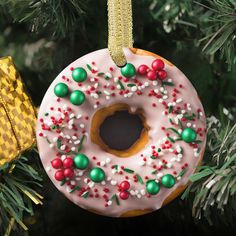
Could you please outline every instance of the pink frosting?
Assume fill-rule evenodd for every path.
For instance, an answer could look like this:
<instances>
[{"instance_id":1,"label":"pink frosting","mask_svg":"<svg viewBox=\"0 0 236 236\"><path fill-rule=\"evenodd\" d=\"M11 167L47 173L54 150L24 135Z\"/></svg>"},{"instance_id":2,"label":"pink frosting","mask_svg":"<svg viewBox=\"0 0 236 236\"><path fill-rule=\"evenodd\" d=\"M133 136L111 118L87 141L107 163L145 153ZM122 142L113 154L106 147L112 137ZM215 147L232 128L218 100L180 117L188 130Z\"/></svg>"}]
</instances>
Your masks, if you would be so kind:
<instances>
[{"instance_id":1,"label":"pink frosting","mask_svg":"<svg viewBox=\"0 0 236 236\"><path fill-rule=\"evenodd\" d=\"M165 69L169 75L164 81L175 84L174 86L166 85L162 88L160 81L154 83L143 76L137 74L136 79L144 84L137 87L136 91L125 85L134 83L134 78L130 78L128 82L122 78L121 83L130 90L128 96L119 94L120 90L117 81L117 77L121 76L120 70L111 59L107 48L86 55L73 62L58 75L49 88L43 100L39 111L37 129L37 138L40 155L44 167L53 183L66 197L79 206L85 209L93 209L105 215L117 217L130 210L159 209L165 200L174 190L187 183L190 175L193 174L204 152L206 139L205 128L205 117L202 105L195 90L190 82L178 68L165 64ZM150 128L149 134L149 140L145 148L138 153L128 158L119 158L112 154L104 152L100 147L92 142L90 138L90 128L92 117L98 109L118 103L127 103L133 112L139 108L143 109L148 124ZM75 177L67 179L67 183L62 186L54 177L56 170L52 167L51 162L56 156L58 149L55 138L60 134L50 130L42 130L42 122L48 126L52 125L50 117L54 115L55 119L64 118L58 108L68 110L68 106L71 123L65 125L61 135L63 139L60 152L67 148L74 150L73 146L76 150L83 131L86 136L82 146L81 152L88 156L90 161L89 167L84 171L74 169ZM191 127L198 132L197 140L201 140L201 142L192 146L182 140L172 143L168 141L172 146L161 151L157 159L150 158L153 148L158 149L167 141L167 132L173 140L179 136L171 130L163 130L162 127L168 128L173 127L181 133L181 128L177 123L178 119L182 120L183 127ZM81 90L85 92L86 100L81 106L72 105L67 97L58 100L54 93L54 86L61 81L69 86L70 91ZM163 174L172 174L176 179L176 183L171 189L165 188L161 185L159 193L151 196L146 192L145 185L147 178L154 179L160 183ZM134 54L128 49L124 49L127 60L136 67L145 64L151 67L154 57ZM88 179L90 169L98 165L105 171L106 178L104 183L94 183ZM82 67L87 70L88 78L79 85L72 79L71 70L77 67ZM117 185L125 179L127 175L131 186L129 190L129 197L126 201L119 198L119 191ZM195 119L182 118L181 114L165 113L163 101L174 109L179 108L184 117L196 114ZM88 197L79 196L79 191L70 192L74 186L84 187L89 186ZM140 175L144 183L135 182L133 177L136 173ZM62 160L67 156L72 158L76 155L70 153L66 155L57 154ZM120 168L123 166L134 171L134 173L127 173ZM184 167L186 173L180 178L176 177ZM96 72L103 72L111 79L107 80ZM159 97L147 95L153 89ZM87 69L87 63L93 68L92 72ZM116 194L119 204L111 197ZM175 100L173 100L174 89L177 89ZM71 125L77 126L77 131L71 129ZM93 94L97 90L101 92L98 96ZM141 91L143 95L138 95L137 91ZM115 172L114 164L119 170ZM108 196L106 202L103 194ZM152 173L156 168L156 174ZM89 94L86 90L91 90ZM110 95L115 92L115 96ZM124 172L119 175L119 171ZM109 192L103 190L107 188ZM96 160L92 159L95 155ZM96 193L100 196L95 197Z\"/></svg>"}]
</instances>

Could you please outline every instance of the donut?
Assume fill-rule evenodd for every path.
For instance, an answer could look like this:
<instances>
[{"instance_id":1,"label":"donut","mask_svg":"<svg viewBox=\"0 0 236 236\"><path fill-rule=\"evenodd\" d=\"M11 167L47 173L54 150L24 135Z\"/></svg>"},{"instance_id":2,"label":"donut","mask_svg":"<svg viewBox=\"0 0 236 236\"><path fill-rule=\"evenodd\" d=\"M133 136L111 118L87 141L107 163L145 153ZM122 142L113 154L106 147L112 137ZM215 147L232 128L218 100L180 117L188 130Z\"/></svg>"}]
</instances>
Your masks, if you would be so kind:
<instances>
[{"instance_id":1,"label":"donut","mask_svg":"<svg viewBox=\"0 0 236 236\"><path fill-rule=\"evenodd\" d=\"M128 63L122 68L117 67L110 57L108 49L98 50L84 56L73 62L58 75L47 91L39 110L37 126L37 140L40 157L46 172L56 187L70 200L82 208L98 214L113 217L128 217L142 215L160 208L178 196L188 184L189 176L193 174L200 163L204 153L206 141L206 120L203 107L193 86L181 71L168 61L153 53L139 49L123 48ZM120 111L124 111L137 116L141 119L143 126L140 136L132 146L125 150L115 150L108 146L103 140L100 134L100 128L106 118L111 116Z\"/></svg>"}]
</instances>

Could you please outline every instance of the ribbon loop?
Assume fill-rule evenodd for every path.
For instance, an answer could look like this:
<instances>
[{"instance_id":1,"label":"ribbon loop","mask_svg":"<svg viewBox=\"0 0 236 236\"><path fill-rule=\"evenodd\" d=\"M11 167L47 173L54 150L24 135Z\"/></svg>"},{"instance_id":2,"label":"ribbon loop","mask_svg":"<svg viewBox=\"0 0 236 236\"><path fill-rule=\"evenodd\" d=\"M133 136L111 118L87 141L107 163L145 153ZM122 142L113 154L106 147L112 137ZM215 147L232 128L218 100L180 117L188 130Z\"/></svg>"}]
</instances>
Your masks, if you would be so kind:
<instances>
[{"instance_id":1,"label":"ribbon loop","mask_svg":"<svg viewBox=\"0 0 236 236\"><path fill-rule=\"evenodd\" d=\"M125 65L126 63L126 59L123 51L123 47L127 47L132 48L133 46L133 37L132 30L133 26L132 21L132 0L108 0L108 46L110 54L113 60L117 66L121 67Z\"/></svg>"}]
</instances>

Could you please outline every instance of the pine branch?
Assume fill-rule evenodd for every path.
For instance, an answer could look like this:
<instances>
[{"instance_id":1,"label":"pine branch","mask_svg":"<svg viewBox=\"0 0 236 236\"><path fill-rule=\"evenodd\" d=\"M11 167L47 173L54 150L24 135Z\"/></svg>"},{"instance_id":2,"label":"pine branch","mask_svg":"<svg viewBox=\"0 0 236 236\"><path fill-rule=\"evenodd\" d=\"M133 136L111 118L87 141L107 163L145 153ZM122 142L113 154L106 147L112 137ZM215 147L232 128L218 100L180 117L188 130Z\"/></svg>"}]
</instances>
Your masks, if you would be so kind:
<instances>
[{"instance_id":1,"label":"pine branch","mask_svg":"<svg viewBox=\"0 0 236 236\"><path fill-rule=\"evenodd\" d=\"M226 126L222 126L217 119L213 117L209 119L208 126L208 135L207 152L205 161L206 165L201 166L198 168L198 172L191 176L190 179L191 183L185 192L182 197L184 199L193 195L193 216L199 219L205 217L211 224L214 217L215 217L214 212L217 211L223 213L230 210L232 216L236 217L236 207L234 203L236 194L236 124L230 128L229 124ZM227 220L224 221L228 224Z\"/></svg>"},{"instance_id":2,"label":"pine branch","mask_svg":"<svg viewBox=\"0 0 236 236\"><path fill-rule=\"evenodd\" d=\"M33 189L36 187L43 187L40 183L42 180L38 173L29 163L27 157L21 156L20 158L10 163L6 164L0 168L0 220L1 224L0 227L0 231L1 235L3 235L13 218L22 228L27 229L23 222L23 218L25 213L33 215L33 211L32 202L36 204L41 203L41 196ZM12 225L9 230L13 227Z\"/></svg>"},{"instance_id":3,"label":"pine branch","mask_svg":"<svg viewBox=\"0 0 236 236\"><path fill-rule=\"evenodd\" d=\"M0 6L4 7L6 12L11 15L13 19L17 22L21 23L22 22L29 23L31 31L35 33L40 33L46 31L50 34L52 38L62 38L66 36L76 24L81 24L82 29L83 19L86 16L87 4L85 1L72 0L25 0L21 1L15 0L7 0L0 3Z\"/></svg>"}]
</instances>

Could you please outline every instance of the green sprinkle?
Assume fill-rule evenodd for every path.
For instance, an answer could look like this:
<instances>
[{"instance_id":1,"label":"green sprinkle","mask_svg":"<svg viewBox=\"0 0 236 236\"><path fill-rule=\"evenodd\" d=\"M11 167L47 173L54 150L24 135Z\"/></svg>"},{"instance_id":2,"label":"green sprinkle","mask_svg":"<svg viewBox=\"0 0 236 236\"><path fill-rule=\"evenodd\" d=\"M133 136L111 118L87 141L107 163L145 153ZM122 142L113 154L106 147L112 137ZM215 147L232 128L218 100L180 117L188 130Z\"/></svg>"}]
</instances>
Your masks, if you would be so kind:
<instances>
[{"instance_id":1,"label":"green sprinkle","mask_svg":"<svg viewBox=\"0 0 236 236\"><path fill-rule=\"evenodd\" d=\"M128 173L134 173L134 171L130 169L126 168L123 169L123 170Z\"/></svg>"},{"instance_id":2,"label":"green sprinkle","mask_svg":"<svg viewBox=\"0 0 236 236\"><path fill-rule=\"evenodd\" d=\"M157 172L157 170L155 170L150 173L152 174L156 174Z\"/></svg>"},{"instance_id":3,"label":"green sprinkle","mask_svg":"<svg viewBox=\"0 0 236 236\"><path fill-rule=\"evenodd\" d=\"M173 86L174 86L174 83L170 82L164 81L163 80L162 85Z\"/></svg>"},{"instance_id":4,"label":"green sprinkle","mask_svg":"<svg viewBox=\"0 0 236 236\"><path fill-rule=\"evenodd\" d=\"M183 125L180 119L178 119L178 125L179 125L181 129L183 129Z\"/></svg>"},{"instance_id":5,"label":"green sprinkle","mask_svg":"<svg viewBox=\"0 0 236 236\"><path fill-rule=\"evenodd\" d=\"M100 72L96 75L100 76L104 76L106 74L102 72Z\"/></svg>"},{"instance_id":6,"label":"green sprinkle","mask_svg":"<svg viewBox=\"0 0 236 236\"><path fill-rule=\"evenodd\" d=\"M161 152L161 148L157 148L159 149L156 151Z\"/></svg>"},{"instance_id":7,"label":"green sprinkle","mask_svg":"<svg viewBox=\"0 0 236 236\"><path fill-rule=\"evenodd\" d=\"M178 135L180 135L178 131L175 129L171 127L172 128L167 128L167 130L171 130L177 134Z\"/></svg>"},{"instance_id":8,"label":"green sprinkle","mask_svg":"<svg viewBox=\"0 0 236 236\"><path fill-rule=\"evenodd\" d=\"M136 176L138 180L141 184L144 184L142 177L138 174L136 174Z\"/></svg>"},{"instance_id":9,"label":"green sprinkle","mask_svg":"<svg viewBox=\"0 0 236 236\"><path fill-rule=\"evenodd\" d=\"M120 84L121 90L125 90L125 88L121 81L119 79L118 82L119 86Z\"/></svg>"},{"instance_id":10,"label":"green sprinkle","mask_svg":"<svg viewBox=\"0 0 236 236\"><path fill-rule=\"evenodd\" d=\"M118 198L116 194L115 193L115 198L117 206L118 205L120 205L119 199Z\"/></svg>"},{"instance_id":11,"label":"green sprinkle","mask_svg":"<svg viewBox=\"0 0 236 236\"><path fill-rule=\"evenodd\" d=\"M150 156L151 159L156 159L156 156L152 156L154 155Z\"/></svg>"},{"instance_id":12,"label":"green sprinkle","mask_svg":"<svg viewBox=\"0 0 236 236\"><path fill-rule=\"evenodd\" d=\"M90 65L88 64L86 65L89 70L92 71L92 69Z\"/></svg>"},{"instance_id":13,"label":"green sprinkle","mask_svg":"<svg viewBox=\"0 0 236 236\"><path fill-rule=\"evenodd\" d=\"M168 109L168 113L172 113L173 109L173 106L170 106Z\"/></svg>"},{"instance_id":14,"label":"green sprinkle","mask_svg":"<svg viewBox=\"0 0 236 236\"><path fill-rule=\"evenodd\" d=\"M45 113L45 116L48 116L49 114L50 113Z\"/></svg>"},{"instance_id":15,"label":"green sprinkle","mask_svg":"<svg viewBox=\"0 0 236 236\"><path fill-rule=\"evenodd\" d=\"M81 188L79 186L75 186L70 192L71 193L76 192L74 191L79 191Z\"/></svg>"},{"instance_id":16,"label":"green sprinkle","mask_svg":"<svg viewBox=\"0 0 236 236\"><path fill-rule=\"evenodd\" d=\"M95 92L99 95L103 93L101 91L97 91Z\"/></svg>"},{"instance_id":17,"label":"green sprinkle","mask_svg":"<svg viewBox=\"0 0 236 236\"><path fill-rule=\"evenodd\" d=\"M168 136L168 139L173 143L175 143L175 140L172 138Z\"/></svg>"},{"instance_id":18,"label":"green sprinkle","mask_svg":"<svg viewBox=\"0 0 236 236\"><path fill-rule=\"evenodd\" d=\"M182 169L180 173L179 173L177 177L181 177L186 173L187 169L188 168L184 168L183 171Z\"/></svg>"},{"instance_id":19,"label":"green sprinkle","mask_svg":"<svg viewBox=\"0 0 236 236\"><path fill-rule=\"evenodd\" d=\"M83 135L80 141L79 148L78 146L78 151L79 153L82 148L83 143L85 136L86 135Z\"/></svg>"},{"instance_id":20,"label":"green sprinkle","mask_svg":"<svg viewBox=\"0 0 236 236\"><path fill-rule=\"evenodd\" d=\"M60 184L62 186L66 183L66 179L63 179Z\"/></svg>"},{"instance_id":21,"label":"green sprinkle","mask_svg":"<svg viewBox=\"0 0 236 236\"><path fill-rule=\"evenodd\" d=\"M136 84L127 84L128 87L132 87L137 85Z\"/></svg>"},{"instance_id":22,"label":"green sprinkle","mask_svg":"<svg viewBox=\"0 0 236 236\"><path fill-rule=\"evenodd\" d=\"M198 144L202 142L201 140L196 140L192 143L194 143Z\"/></svg>"},{"instance_id":23,"label":"green sprinkle","mask_svg":"<svg viewBox=\"0 0 236 236\"><path fill-rule=\"evenodd\" d=\"M61 140L59 138L57 141L57 148L60 149L61 145Z\"/></svg>"},{"instance_id":24,"label":"green sprinkle","mask_svg":"<svg viewBox=\"0 0 236 236\"><path fill-rule=\"evenodd\" d=\"M47 143L51 144L50 140L47 138L46 139Z\"/></svg>"},{"instance_id":25,"label":"green sprinkle","mask_svg":"<svg viewBox=\"0 0 236 236\"><path fill-rule=\"evenodd\" d=\"M169 118L169 121L172 125L173 122L171 118Z\"/></svg>"},{"instance_id":26,"label":"green sprinkle","mask_svg":"<svg viewBox=\"0 0 236 236\"><path fill-rule=\"evenodd\" d=\"M182 116L188 120L193 120L195 116L196 117L197 116L193 113L192 115L189 115L186 113Z\"/></svg>"},{"instance_id":27,"label":"green sprinkle","mask_svg":"<svg viewBox=\"0 0 236 236\"><path fill-rule=\"evenodd\" d=\"M114 165L114 169L117 170L118 170L118 165Z\"/></svg>"},{"instance_id":28,"label":"green sprinkle","mask_svg":"<svg viewBox=\"0 0 236 236\"><path fill-rule=\"evenodd\" d=\"M87 191L83 193L82 196L83 198L87 198L89 195L89 191Z\"/></svg>"}]
</instances>

